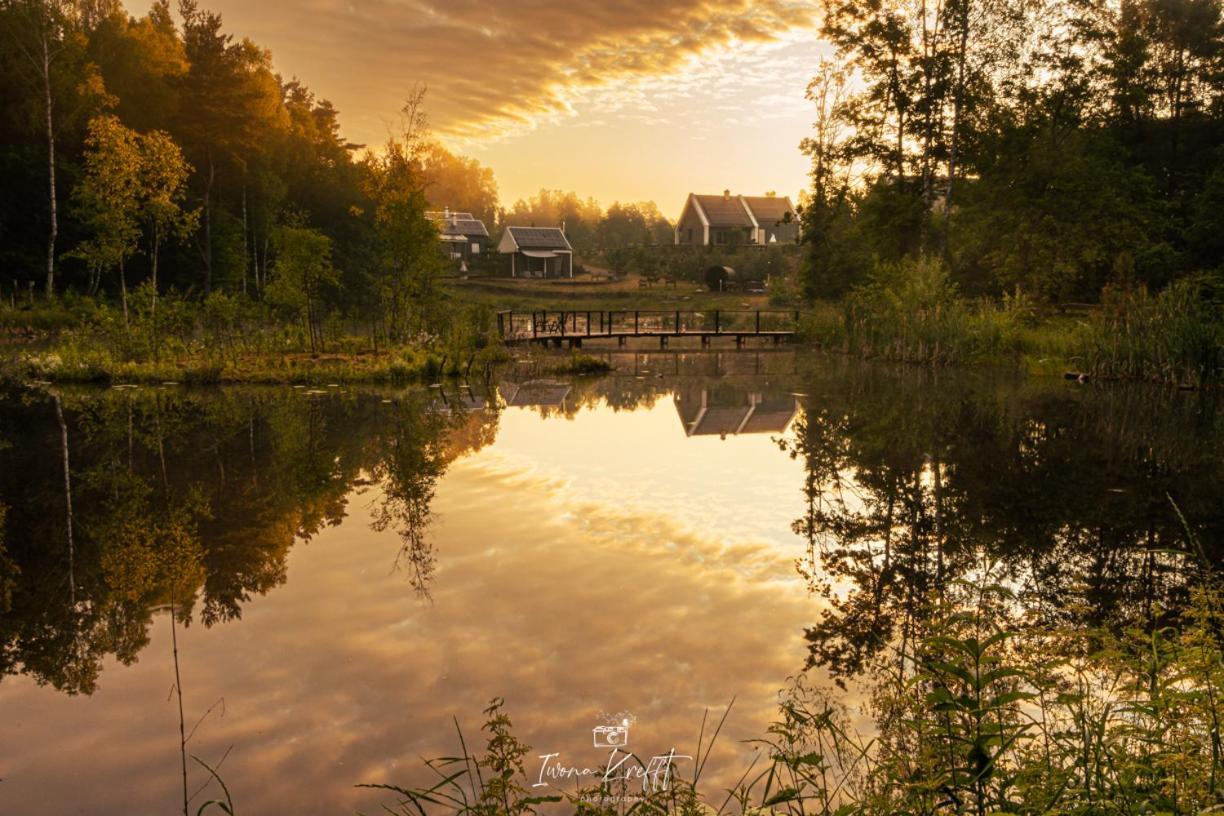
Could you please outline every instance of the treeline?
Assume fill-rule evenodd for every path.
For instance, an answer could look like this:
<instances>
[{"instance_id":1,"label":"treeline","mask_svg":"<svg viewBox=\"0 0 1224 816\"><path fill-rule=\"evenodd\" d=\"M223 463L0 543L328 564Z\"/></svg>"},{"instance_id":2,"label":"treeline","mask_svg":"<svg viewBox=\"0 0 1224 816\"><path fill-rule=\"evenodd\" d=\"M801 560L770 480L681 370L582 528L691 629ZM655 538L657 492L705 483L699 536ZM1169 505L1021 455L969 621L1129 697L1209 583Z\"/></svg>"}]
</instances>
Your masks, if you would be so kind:
<instances>
[{"instance_id":1,"label":"treeline","mask_svg":"<svg viewBox=\"0 0 1224 816\"><path fill-rule=\"evenodd\" d=\"M963 294L996 296L1018 290L1047 302L1096 301L1106 287L1160 289L1187 278L1219 308L1219 272L1224 254L1224 31L1219 0L1074 0L1032 3L1015 0L910 0L882 5L828 0L822 34L836 47L836 58L822 65L807 92L817 111L812 135L802 147L812 160L812 190L803 212L809 252L805 287L812 297L840 297L888 269L924 255L939 259Z\"/></svg>"},{"instance_id":2,"label":"treeline","mask_svg":"<svg viewBox=\"0 0 1224 816\"><path fill-rule=\"evenodd\" d=\"M543 189L533 197L518 200L507 210L502 211L498 226L518 226L563 227L571 244L577 252L588 256L596 253L642 246L670 245L674 243L674 226L659 210L655 202L626 203L614 202L606 211L592 198L583 199L575 193Z\"/></svg>"},{"instance_id":3,"label":"treeline","mask_svg":"<svg viewBox=\"0 0 1224 816\"><path fill-rule=\"evenodd\" d=\"M498 202L492 173L472 160L452 155L428 138L422 90L411 90L394 137L374 151L350 142L340 133L337 110L298 80L276 74L269 51L225 32L220 16L182 0L174 14L167 0L157 0L145 16L131 17L117 0L3 0L0 4L0 91L7 102L0 114L0 169L6 182L0 209L0 265L6 300L70 292L122 299L125 325L130 290L143 311L130 319L152 322L159 292L173 290L190 301L230 298L221 311L250 301L299 322L314 342L327 318L366 319L375 335L394 340L417 336L450 312L438 306L434 279L441 268L435 229L426 216L432 197L491 218Z\"/></svg>"}]
</instances>

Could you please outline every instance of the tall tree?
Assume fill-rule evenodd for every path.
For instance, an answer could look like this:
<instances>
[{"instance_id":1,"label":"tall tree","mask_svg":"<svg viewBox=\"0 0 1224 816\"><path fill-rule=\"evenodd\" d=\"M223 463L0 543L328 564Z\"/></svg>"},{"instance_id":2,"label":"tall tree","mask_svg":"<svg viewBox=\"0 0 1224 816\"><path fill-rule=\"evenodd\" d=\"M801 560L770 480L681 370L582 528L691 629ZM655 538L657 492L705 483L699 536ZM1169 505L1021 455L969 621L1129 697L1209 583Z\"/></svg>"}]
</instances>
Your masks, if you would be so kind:
<instances>
[{"instance_id":1,"label":"tall tree","mask_svg":"<svg viewBox=\"0 0 1224 816\"><path fill-rule=\"evenodd\" d=\"M177 144L163 131L154 131L139 138L140 163L139 196L139 215L148 234L150 267L152 290L152 312L156 312L158 288L158 272L161 244L167 238L187 238L198 226L198 212L184 208L187 182L192 169L185 160Z\"/></svg>"},{"instance_id":2,"label":"tall tree","mask_svg":"<svg viewBox=\"0 0 1224 816\"><path fill-rule=\"evenodd\" d=\"M48 299L53 296L55 288L56 246L59 233L59 212L56 167L56 129L54 83L54 64L63 47L63 42L71 22L69 14L71 5L61 0L5 0L4 4L18 22L13 33L14 44L30 68L41 91L46 152L47 194L49 224L46 242L45 293Z\"/></svg>"},{"instance_id":3,"label":"tall tree","mask_svg":"<svg viewBox=\"0 0 1224 816\"><path fill-rule=\"evenodd\" d=\"M74 250L74 255L84 260L97 278L112 268L118 269L125 326L128 321L128 310L125 263L136 250L140 234L140 217L142 193L142 174L145 169L138 134L123 126L115 116L103 115L91 121L86 142L85 176L73 192L73 204L81 220L89 228L90 236Z\"/></svg>"}]
</instances>

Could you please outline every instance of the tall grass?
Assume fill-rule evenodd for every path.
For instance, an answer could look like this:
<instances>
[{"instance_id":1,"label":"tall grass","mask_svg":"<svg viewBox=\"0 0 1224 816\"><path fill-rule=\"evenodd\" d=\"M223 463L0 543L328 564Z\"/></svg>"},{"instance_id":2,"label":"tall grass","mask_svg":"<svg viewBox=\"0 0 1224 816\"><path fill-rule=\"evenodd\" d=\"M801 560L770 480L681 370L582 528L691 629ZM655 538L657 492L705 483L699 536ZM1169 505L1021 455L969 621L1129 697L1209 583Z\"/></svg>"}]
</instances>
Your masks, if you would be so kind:
<instances>
[{"instance_id":1,"label":"tall grass","mask_svg":"<svg viewBox=\"0 0 1224 816\"><path fill-rule=\"evenodd\" d=\"M1073 369L1101 379L1145 380L1199 388L1217 382L1224 373L1224 284L1218 274L1186 278L1153 296L1144 289L1106 289L1101 308L1084 320L1037 318L1034 304L1019 291L998 301L962 299L944 264L937 259L918 258L876 267L868 283L854 290L841 305L815 304L803 318L802 337L822 347L859 356L936 366L985 363L1018 365L1040 373Z\"/></svg>"},{"instance_id":2,"label":"tall grass","mask_svg":"<svg viewBox=\"0 0 1224 816\"><path fill-rule=\"evenodd\" d=\"M961 298L943 262L928 257L877 266L869 282L853 291L846 300L838 322L825 309L807 321L804 335L824 346L839 349L860 356L931 365L950 365L984 362L1014 361L1020 351L1020 328L1024 302L1007 298L1001 306L985 300L973 302Z\"/></svg>"},{"instance_id":3,"label":"tall grass","mask_svg":"<svg viewBox=\"0 0 1224 816\"><path fill-rule=\"evenodd\" d=\"M1148 380L1183 386L1199 387L1218 380L1224 371L1224 283L1216 276L1198 276L1176 282L1158 294L1152 295L1142 288L1106 290L1102 312L1082 332L1078 353L1084 369L1095 376L1110 379Z\"/></svg>"}]
</instances>

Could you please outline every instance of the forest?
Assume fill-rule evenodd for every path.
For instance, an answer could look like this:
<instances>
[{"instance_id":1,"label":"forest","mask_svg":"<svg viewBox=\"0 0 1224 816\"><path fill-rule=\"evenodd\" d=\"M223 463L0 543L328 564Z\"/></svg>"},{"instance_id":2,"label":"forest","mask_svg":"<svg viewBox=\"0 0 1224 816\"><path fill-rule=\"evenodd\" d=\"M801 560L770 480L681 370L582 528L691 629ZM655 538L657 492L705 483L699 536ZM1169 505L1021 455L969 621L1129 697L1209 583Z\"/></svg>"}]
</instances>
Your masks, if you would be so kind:
<instances>
[{"instance_id":1,"label":"forest","mask_svg":"<svg viewBox=\"0 0 1224 816\"><path fill-rule=\"evenodd\" d=\"M1219 302L1219 270L1224 257L1224 28L1217 0L1077 0L1037 3L995 0L888 3L829 0L821 34L837 51L819 67L807 93L816 113L811 136L802 145L812 162L812 187L805 211L809 250L807 285L810 295L838 298L909 258L937 257L961 292L974 296L1022 292L1044 302L1098 302L1105 290L1145 286L1154 291L1194 281Z\"/></svg>"}]
</instances>

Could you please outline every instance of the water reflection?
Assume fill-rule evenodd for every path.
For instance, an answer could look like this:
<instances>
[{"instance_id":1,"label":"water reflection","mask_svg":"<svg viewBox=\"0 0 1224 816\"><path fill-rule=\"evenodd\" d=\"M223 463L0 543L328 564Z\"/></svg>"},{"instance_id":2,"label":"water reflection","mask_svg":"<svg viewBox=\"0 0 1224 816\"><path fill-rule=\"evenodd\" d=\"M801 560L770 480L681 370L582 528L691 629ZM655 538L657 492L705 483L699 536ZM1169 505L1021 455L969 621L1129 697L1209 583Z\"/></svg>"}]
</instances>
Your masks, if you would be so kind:
<instances>
[{"instance_id":1,"label":"water reflection","mask_svg":"<svg viewBox=\"0 0 1224 816\"><path fill-rule=\"evenodd\" d=\"M1093 389L795 360L795 355L626 355L608 378L556 379L525 366L496 387L369 391L123 389L0 395L0 673L0 719L21 724L0 736L0 810L30 811L62 768L97 763L91 796L101 814L173 807L177 726L165 721L167 637L159 610L177 606L195 713L224 695L229 714L196 737L211 758L236 745L231 771L248 802L306 813L354 809L353 782L407 778L399 762L449 749L449 715L473 714L493 694L506 694L529 743L562 751L600 710L633 710L662 749L693 734L702 709L741 696L742 737L756 736L776 687L807 660L843 677L861 670L890 643L914 630L929 597L988 557L1007 567L1034 615L1061 623L1153 623L1175 617L1186 575L1196 564L1170 496L1206 547L1220 541L1224 519L1221 417L1209 397L1134 389ZM121 739L132 748L98 760L97 744ZM47 813L73 807L73 791L62 791ZM92 697L74 708L60 692Z\"/></svg>"},{"instance_id":2,"label":"water reflection","mask_svg":"<svg viewBox=\"0 0 1224 816\"><path fill-rule=\"evenodd\" d=\"M728 435L763 433L785 434L799 410L799 402L793 394L770 394L739 388L732 385L717 387L686 388L677 391L674 400L686 436L716 435L723 439Z\"/></svg>"},{"instance_id":3,"label":"water reflection","mask_svg":"<svg viewBox=\"0 0 1224 816\"><path fill-rule=\"evenodd\" d=\"M808 546L800 570L827 603L818 622L807 630L811 661L843 675L856 673L887 644L909 637L934 594L987 559L1001 568L1020 589L1020 600L1035 618L1056 625L1155 625L1172 621L1185 597L1186 577L1208 560L1218 562L1224 522L1221 418L1210 396L1157 394L1137 387L1094 390L1040 387L1003 388L967 379L932 384L923 377L882 378L845 377L812 400L784 449L805 462L807 511L794 525ZM1200 551L1191 541L1210 542L1213 551ZM1178 507L1188 521L1192 535L1184 528Z\"/></svg>"}]
</instances>

